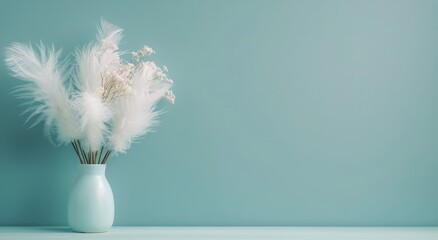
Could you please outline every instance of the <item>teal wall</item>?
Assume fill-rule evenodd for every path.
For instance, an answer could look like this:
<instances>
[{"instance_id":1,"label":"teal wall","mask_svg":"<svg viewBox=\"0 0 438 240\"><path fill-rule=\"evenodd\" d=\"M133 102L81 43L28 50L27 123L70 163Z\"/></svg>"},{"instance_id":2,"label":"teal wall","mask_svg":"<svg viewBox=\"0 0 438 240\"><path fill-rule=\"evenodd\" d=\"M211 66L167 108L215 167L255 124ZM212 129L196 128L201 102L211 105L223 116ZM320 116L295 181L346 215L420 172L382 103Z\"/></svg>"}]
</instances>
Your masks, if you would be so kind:
<instances>
[{"instance_id":1,"label":"teal wall","mask_svg":"<svg viewBox=\"0 0 438 240\"><path fill-rule=\"evenodd\" d=\"M53 42L56 47L63 47L66 53L94 38L96 25L102 17L124 28L126 37L121 49L136 49L146 42L156 50L155 60L159 63L168 65L175 83L176 105L165 105L167 113L161 117L161 126L125 154L110 159L107 175L116 197L116 225L286 225L373 226L438 225L438 1L322 1L254 1L250 0L224 1L110 1L0 0L0 57L4 60L4 48L12 42ZM9 76L2 61L0 65L0 225L66 225L67 196L75 177L78 161L70 146L56 148L43 138L41 126L28 130L23 124L26 116L20 116L20 101L11 96L10 90L21 82Z\"/></svg>"}]
</instances>

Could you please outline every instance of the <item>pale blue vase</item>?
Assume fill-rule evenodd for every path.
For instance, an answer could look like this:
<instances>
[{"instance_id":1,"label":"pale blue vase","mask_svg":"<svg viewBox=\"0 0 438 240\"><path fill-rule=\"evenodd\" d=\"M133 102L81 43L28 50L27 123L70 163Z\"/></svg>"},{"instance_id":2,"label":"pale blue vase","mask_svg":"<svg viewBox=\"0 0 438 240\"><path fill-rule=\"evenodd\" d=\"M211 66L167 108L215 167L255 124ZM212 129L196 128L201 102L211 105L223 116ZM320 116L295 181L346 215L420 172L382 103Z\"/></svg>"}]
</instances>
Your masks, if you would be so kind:
<instances>
[{"instance_id":1,"label":"pale blue vase","mask_svg":"<svg viewBox=\"0 0 438 240\"><path fill-rule=\"evenodd\" d=\"M70 193L68 208L68 221L72 231L89 233L94 232L106 232L111 228L114 218L114 200L111 188L105 176L106 164L81 164L79 167L79 172L78 177Z\"/></svg>"}]
</instances>

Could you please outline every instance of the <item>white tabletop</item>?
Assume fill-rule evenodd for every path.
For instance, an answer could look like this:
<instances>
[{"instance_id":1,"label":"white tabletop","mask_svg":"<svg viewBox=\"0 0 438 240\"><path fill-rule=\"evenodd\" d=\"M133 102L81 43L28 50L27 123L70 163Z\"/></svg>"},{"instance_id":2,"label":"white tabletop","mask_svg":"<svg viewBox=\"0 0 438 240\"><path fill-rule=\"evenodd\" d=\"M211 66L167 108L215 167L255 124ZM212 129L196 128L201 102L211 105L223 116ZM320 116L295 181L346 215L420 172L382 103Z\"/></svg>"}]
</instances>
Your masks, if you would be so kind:
<instances>
[{"instance_id":1,"label":"white tabletop","mask_svg":"<svg viewBox=\"0 0 438 240\"><path fill-rule=\"evenodd\" d=\"M299 240L384 240L438 240L438 227L396 227L392 228L382 227L113 227L109 232L88 234L71 232L68 227L0 227L0 239L5 240L49 239L58 239L62 240L73 239L107 239L111 240L118 239L122 240L139 239L151 239L158 240L169 239L176 240L202 239L204 240L211 239L220 240L218 239L236 240L247 239L256 240L265 239L274 240L278 239Z\"/></svg>"}]
</instances>

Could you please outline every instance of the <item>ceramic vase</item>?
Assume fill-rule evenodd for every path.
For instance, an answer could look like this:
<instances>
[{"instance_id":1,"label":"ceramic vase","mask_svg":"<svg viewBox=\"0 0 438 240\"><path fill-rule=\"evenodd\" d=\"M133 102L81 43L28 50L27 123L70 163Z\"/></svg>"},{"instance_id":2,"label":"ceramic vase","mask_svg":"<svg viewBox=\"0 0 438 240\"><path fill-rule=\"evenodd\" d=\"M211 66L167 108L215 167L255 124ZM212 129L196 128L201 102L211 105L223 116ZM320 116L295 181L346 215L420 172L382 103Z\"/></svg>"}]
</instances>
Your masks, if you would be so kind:
<instances>
[{"instance_id":1,"label":"ceramic vase","mask_svg":"<svg viewBox=\"0 0 438 240\"><path fill-rule=\"evenodd\" d=\"M79 169L78 176L70 193L68 205L68 221L69 225L73 231L86 233L105 232L111 228L114 218L114 200L112 190L105 176L106 164L80 164Z\"/></svg>"}]
</instances>

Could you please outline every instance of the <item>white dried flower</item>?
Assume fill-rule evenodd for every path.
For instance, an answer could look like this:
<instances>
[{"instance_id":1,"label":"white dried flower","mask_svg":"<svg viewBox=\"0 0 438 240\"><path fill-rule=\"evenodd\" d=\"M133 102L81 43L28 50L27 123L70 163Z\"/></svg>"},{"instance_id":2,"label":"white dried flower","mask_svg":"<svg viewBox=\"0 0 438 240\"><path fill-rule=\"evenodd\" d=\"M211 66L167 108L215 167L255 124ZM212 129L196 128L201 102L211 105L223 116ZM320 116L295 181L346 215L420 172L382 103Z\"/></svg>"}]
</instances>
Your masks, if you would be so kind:
<instances>
[{"instance_id":1,"label":"white dried flower","mask_svg":"<svg viewBox=\"0 0 438 240\"><path fill-rule=\"evenodd\" d=\"M166 100L172 104L176 103L175 102L175 96L172 91L173 90L167 90L164 97Z\"/></svg>"},{"instance_id":2,"label":"white dried flower","mask_svg":"<svg viewBox=\"0 0 438 240\"><path fill-rule=\"evenodd\" d=\"M149 56L154 53L156 52L150 47L146 45L145 45L140 51L143 57L144 56Z\"/></svg>"},{"instance_id":3,"label":"white dried flower","mask_svg":"<svg viewBox=\"0 0 438 240\"><path fill-rule=\"evenodd\" d=\"M109 102L119 97L131 94L131 87L128 80L127 82L123 75L114 71L106 70L102 76L102 86L103 90L99 89L99 93L103 102Z\"/></svg>"}]
</instances>

